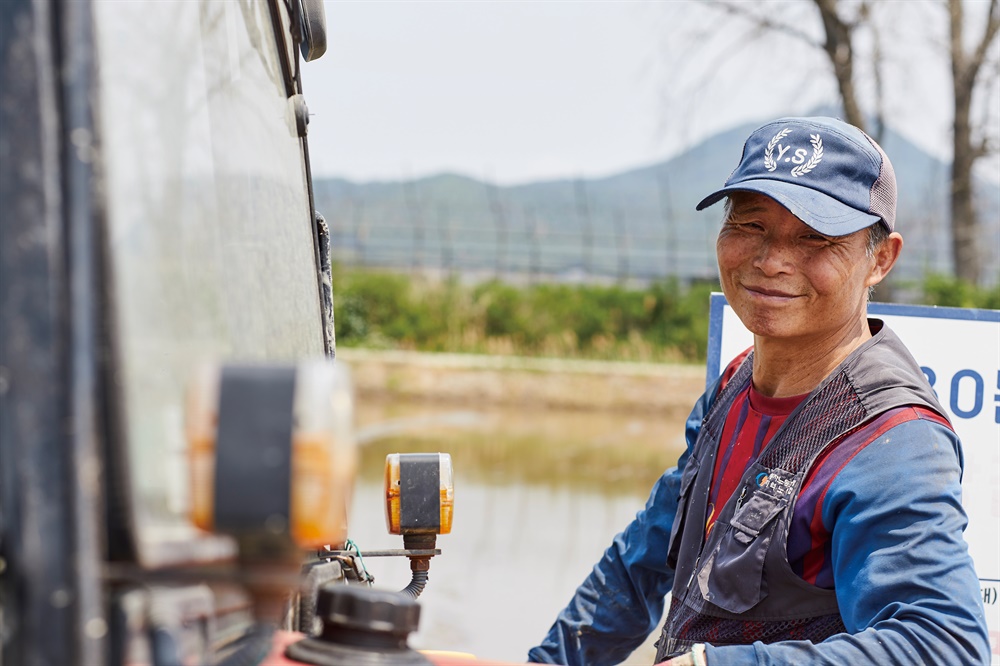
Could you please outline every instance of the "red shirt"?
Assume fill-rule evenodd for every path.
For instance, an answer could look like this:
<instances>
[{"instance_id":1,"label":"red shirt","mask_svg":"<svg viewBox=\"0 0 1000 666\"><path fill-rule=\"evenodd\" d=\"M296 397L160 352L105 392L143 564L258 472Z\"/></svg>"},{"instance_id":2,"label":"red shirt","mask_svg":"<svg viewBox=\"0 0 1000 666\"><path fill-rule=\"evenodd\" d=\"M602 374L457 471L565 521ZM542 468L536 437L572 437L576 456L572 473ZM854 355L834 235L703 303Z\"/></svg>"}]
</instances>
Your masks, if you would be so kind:
<instances>
[{"instance_id":1,"label":"red shirt","mask_svg":"<svg viewBox=\"0 0 1000 666\"><path fill-rule=\"evenodd\" d=\"M751 385L737 397L725 422L720 440L710 492L706 533L710 532L717 515L716 509L721 509L739 486L745 472L756 461L764 447L771 439L794 409L806 398L808 394L782 398L769 397L756 391Z\"/></svg>"}]
</instances>

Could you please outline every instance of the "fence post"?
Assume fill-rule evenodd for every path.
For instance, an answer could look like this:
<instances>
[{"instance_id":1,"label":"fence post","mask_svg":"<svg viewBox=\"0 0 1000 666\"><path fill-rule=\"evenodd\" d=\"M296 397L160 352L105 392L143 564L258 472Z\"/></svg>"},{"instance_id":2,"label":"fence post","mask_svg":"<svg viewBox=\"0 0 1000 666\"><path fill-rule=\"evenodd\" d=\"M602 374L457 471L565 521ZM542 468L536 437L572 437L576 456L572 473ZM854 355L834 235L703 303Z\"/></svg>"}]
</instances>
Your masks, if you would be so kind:
<instances>
[{"instance_id":1,"label":"fence post","mask_svg":"<svg viewBox=\"0 0 1000 666\"><path fill-rule=\"evenodd\" d=\"M579 177L575 182L574 191L576 205L577 217L581 225L582 239L582 248L584 268L584 272L588 277L592 277L593 267L593 233L587 197L585 181Z\"/></svg>"},{"instance_id":2,"label":"fence post","mask_svg":"<svg viewBox=\"0 0 1000 666\"><path fill-rule=\"evenodd\" d=\"M352 198L353 206L353 221L355 245L357 246L358 251L356 263L363 266L366 265L366 250L367 230L364 224L364 212L365 202L363 198Z\"/></svg>"},{"instance_id":3,"label":"fence post","mask_svg":"<svg viewBox=\"0 0 1000 666\"><path fill-rule=\"evenodd\" d=\"M422 267L423 261L423 242L424 232L421 212L415 189L414 182L408 179L404 183L404 197L409 219L413 229L413 244L411 262L411 270L415 272L419 271Z\"/></svg>"},{"instance_id":4,"label":"fence post","mask_svg":"<svg viewBox=\"0 0 1000 666\"><path fill-rule=\"evenodd\" d=\"M529 268L529 283L534 284L538 281L541 270L540 267L540 243L537 217L533 208L529 206L524 206L524 217L530 233L529 237L530 241Z\"/></svg>"},{"instance_id":5,"label":"fence post","mask_svg":"<svg viewBox=\"0 0 1000 666\"><path fill-rule=\"evenodd\" d=\"M446 203L438 206L438 220L440 235L440 242L441 248L440 257L443 271L447 273L449 277L453 275L453 254L452 237L450 225L449 209Z\"/></svg>"},{"instance_id":6,"label":"fence post","mask_svg":"<svg viewBox=\"0 0 1000 666\"><path fill-rule=\"evenodd\" d=\"M678 274L677 244L673 228L673 220L672 201L669 190L669 178L666 166L660 169L659 179L657 179L660 211L664 229L665 257L664 275Z\"/></svg>"},{"instance_id":7,"label":"fence post","mask_svg":"<svg viewBox=\"0 0 1000 666\"><path fill-rule=\"evenodd\" d=\"M497 186L494 184L486 184L489 201L490 211L494 222L496 237L495 274L497 279L501 279L504 269L504 265L506 257L507 241L507 230L505 212L501 202Z\"/></svg>"},{"instance_id":8,"label":"fence post","mask_svg":"<svg viewBox=\"0 0 1000 666\"><path fill-rule=\"evenodd\" d=\"M625 216L620 206L615 206L613 213L613 220L615 232L615 243L618 256L618 279L622 284L627 283L629 276L629 255L628 230L625 220Z\"/></svg>"}]
</instances>

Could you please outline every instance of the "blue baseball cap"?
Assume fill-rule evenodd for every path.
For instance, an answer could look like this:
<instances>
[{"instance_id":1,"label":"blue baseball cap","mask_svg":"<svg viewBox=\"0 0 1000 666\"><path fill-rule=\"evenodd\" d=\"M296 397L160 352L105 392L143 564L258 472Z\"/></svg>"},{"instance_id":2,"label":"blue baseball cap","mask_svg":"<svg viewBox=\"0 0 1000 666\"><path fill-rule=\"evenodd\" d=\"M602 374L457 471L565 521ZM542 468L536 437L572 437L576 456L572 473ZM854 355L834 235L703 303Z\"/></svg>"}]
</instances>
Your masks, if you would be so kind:
<instances>
[{"instance_id":1,"label":"blue baseball cap","mask_svg":"<svg viewBox=\"0 0 1000 666\"><path fill-rule=\"evenodd\" d=\"M826 117L789 117L768 123L754 131L746 141L741 160L722 188L705 197L696 207L700 211L736 191L758 192L772 198L813 229L827 236L843 236L880 222L890 231L894 229L896 205L896 182L893 168L887 156L877 143L856 127L837 119Z\"/></svg>"}]
</instances>

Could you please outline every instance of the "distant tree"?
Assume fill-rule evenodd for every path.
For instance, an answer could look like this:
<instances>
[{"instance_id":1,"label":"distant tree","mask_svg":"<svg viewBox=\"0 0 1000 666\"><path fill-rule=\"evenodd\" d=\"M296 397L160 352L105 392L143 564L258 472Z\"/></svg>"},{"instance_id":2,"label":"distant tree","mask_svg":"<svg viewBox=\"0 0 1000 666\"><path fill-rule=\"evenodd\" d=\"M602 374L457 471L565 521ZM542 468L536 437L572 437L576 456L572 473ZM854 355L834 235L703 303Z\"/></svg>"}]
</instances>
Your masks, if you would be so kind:
<instances>
[{"instance_id":1,"label":"distant tree","mask_svg":"<svg viewBox=\"0 0 1000 666\"><path fill-rule=\"evenodd\" d=\"M974 166L978 160L997 151L997 137L990 134L990 118L998 112L990 103L995 98L1000 77L1000 59L996 46L1000 20L999 0L989 0L981 33L972 37L968 33L966 8L974 6L985 7L983 0L936 0L931 6L946 13L948 30L945 53L951 65L953 106L950 208L952 255L956 277L976 285L980 283L982 266L980 226L974 199ZM775 3L732 0L702 0L706 5L728 14L745 19L760 32L776 32L791 36L825 53L832 68L846 120L881 140L884 126L883 64L882 25L892 17L886 14L881 21L876 20L875 3L869 0L818 0L781 6L783 11L775 12ZM873 78L873 104L871 109L863 109L858 97L858 35L866 30L871 41L867 55ZM822 40L802 28L804 15L811 6L822 23ZM891 11L906 11L912 7L886 4L880 5ZM977 110L973 108L977 101L983 105Z\"/></svg>"},{"instance_id":2,"label":"distant tree","mask_svg":"<svg viewBox=\"0 0 1000 666\"><path fill-rule=\"evenodd\" d=\"M953 155L951 179L950 211L952 228L953 254L956 276L973 284L980 284L982 261L979 243L979 227L974 198L973 181L973 167L976 161L997 150L997 137L990 135L985 123L978 124L972 110L978 87L986 90L986 99L995 93L1000 65L994 46L1000 26L1000 11L997 0L990 0L985 26L980 36L967 45L964 1L960 0L946 0L949 23L949 53L951 64L954 101L953 136ZM987 102L980 116L989 114L990 110Z\"/></svg>"},{"instance_id":3,"label":"distant tree","mask_svg":"<svg viewBox=\"0 0 1000 666\"><path fill-rule=\"evenodd\" d=\"M877 23L872 20L873 13L868 0L847 3L837 0L814 0L789 6L782 3L780 12L773 11L776 5L765 1L749 2L742 0L702 0L705 4L725 13L745 19L761 32L777 32L795 38L805 45L825 53L832 67L846 121L860 128L880 141L883 125L881 96L881 58L880 37ZM875 45L871 54L871 64L875 74L875 126L870 129L858 97L858 86L856 70L857 51L856 46L857 34L864 30L870 31ZM813 9L818 12L823 28L823 37L818 39L815 34L802 27L809 19Z\"/></svg>"}]
</instances>

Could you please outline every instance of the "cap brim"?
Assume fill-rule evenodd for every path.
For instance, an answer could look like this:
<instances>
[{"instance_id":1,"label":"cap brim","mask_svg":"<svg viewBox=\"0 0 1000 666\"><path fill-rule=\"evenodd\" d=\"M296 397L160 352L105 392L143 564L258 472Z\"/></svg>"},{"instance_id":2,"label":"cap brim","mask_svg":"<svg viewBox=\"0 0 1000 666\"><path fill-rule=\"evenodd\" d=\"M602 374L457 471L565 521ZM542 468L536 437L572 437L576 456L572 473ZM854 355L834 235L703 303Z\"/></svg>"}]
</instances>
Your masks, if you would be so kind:
<instances>
[{"instance_id":1,"label":"cap brim","mask_svg":"<svg viewBox=\"0 0 1000 666\"><path fill-rule=\"evenodd\" d=\"M799 219L820 233L829 236L843 236L870 226L881 220L878 216L857 210L817 190L778 180L762 179L749 179L720 189L705 197L695 208L700 211L712 205L733 192L744 191L756 192L771 197Z\"/></svg>"}]
</instances>

